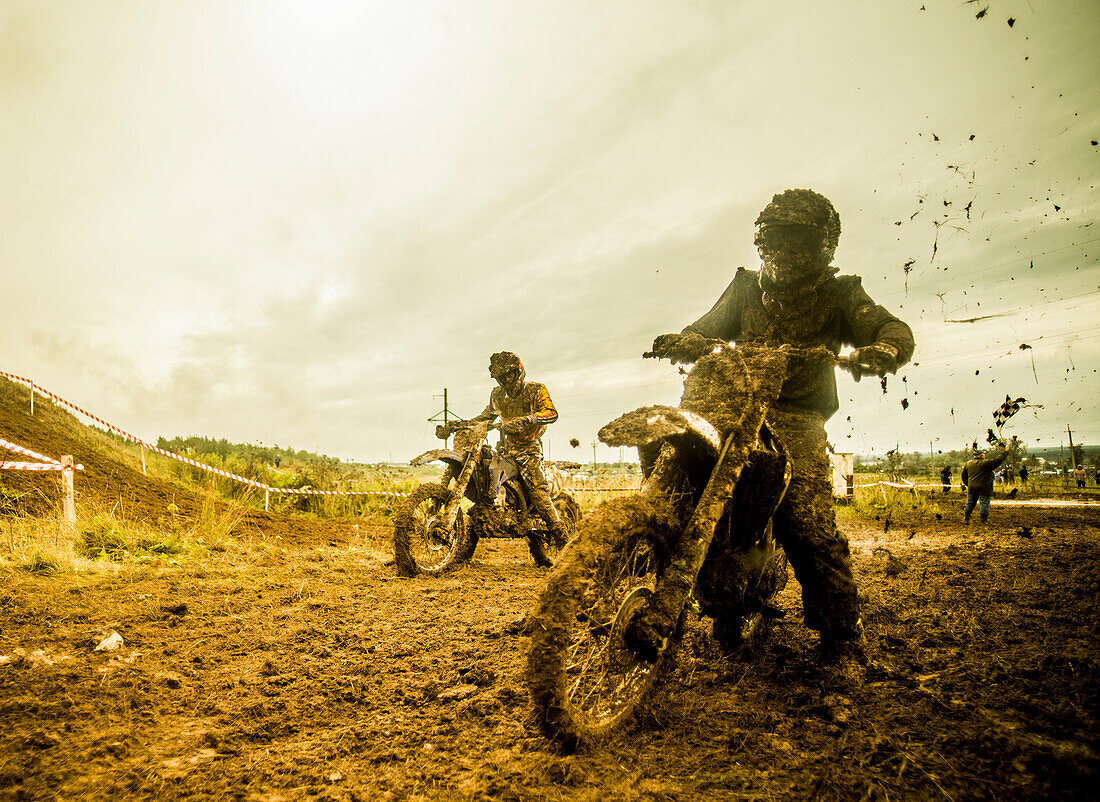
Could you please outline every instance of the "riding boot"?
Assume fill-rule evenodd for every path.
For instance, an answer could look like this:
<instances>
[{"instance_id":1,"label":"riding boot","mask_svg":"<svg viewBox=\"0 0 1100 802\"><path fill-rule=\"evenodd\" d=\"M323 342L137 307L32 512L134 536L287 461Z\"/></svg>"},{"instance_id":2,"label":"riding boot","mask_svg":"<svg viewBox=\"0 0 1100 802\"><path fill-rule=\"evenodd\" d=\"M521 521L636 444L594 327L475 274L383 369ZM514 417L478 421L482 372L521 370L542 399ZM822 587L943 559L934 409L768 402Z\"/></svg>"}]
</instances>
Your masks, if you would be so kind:
<instances>
[{"instance_id":1,"label":"riding boot","mask_svg":"<svg viewBox=\"0 0 1100 802\"><path fill-rule=\"evenodd\" d=\"M825 674L825 685L832 690L853 691L862 687L868 660L865 653L862 621L857 621L855 627L832 631L823 631L820 645L822 664Z\"/></svg>"},{"instance_id":2,"label":"riding boot","mask_svg":"<svg viewBox=\"0 0 1100 802\"><path fill-rule=\"evenodd\" d=\"M531 503L535 510L545 522L553 540L560 540L563 533L561 520L556 508L551 500L548 490L542 487L529 489Z\"/></svg>"}]
</instances>

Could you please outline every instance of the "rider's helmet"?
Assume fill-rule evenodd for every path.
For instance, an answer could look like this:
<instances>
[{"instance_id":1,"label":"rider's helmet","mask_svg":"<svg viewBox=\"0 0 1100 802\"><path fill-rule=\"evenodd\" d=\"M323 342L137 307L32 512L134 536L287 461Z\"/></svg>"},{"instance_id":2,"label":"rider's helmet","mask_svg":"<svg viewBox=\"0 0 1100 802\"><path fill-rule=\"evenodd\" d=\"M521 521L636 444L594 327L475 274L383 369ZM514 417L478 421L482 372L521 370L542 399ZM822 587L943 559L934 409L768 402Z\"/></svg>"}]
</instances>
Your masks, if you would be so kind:
<instances>
[{"instance_id":1,"label":"rider's helmet","mask_svg":"<svg viewBox=\"0 0 1100 802\"><path fill-rule=\"evenodd\" d=\"M509 351L503 351L492 354L490 358L489 369L490 374L509 395L514 395L523 385L525 378L525 370L521 360L517 355Z\"/></svg>"},{"instance_id":2,"label":"rider's helmet","mask_svg":"<svg viewBox=\"0 0 1100 802\"><path fill-rule=\"evenodd\" d=\"M809 189L790 189L775 195L756 219L755 241L763 261L763 276L772 284L781 288L791 288L815 283L818 279L830 273L829 267L838 244L841 226L839 216L829 199Z\"/></svg>"}]
</instances>

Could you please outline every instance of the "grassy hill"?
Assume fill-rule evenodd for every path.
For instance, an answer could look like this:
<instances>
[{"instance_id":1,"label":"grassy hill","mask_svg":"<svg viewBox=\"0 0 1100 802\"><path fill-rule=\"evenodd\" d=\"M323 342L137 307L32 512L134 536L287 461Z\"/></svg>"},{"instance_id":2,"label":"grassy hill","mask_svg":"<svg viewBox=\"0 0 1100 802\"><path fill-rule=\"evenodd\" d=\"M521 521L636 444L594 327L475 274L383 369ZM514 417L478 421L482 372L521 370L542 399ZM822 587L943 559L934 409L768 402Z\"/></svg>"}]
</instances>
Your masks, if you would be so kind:
<instances>
[{"instance_id":1,"label":"grassy hill","mask_svg":"<svg viewBox=\"0 0 1100 802\"><path fill-rule=\"evenodd\" d=\"M76 473L75 486L78 517L84 524L98 517L172 531L220 522L225 533L240 537L278 537L290 542L301 540L313 541L333 528L334 521L321 520L315 515L296 515L291 512L305 508L314 513L323 512L330 497L276 496L270 512L263 510L263 492L162 457L147 452L148 475L143 474L139 447L82 423L62 407L36 396L33 416L30 411L28 388L0 377L0 437L57 460L68 454L85 469ZM60 507L59 473L40 472L0 470L0 515L42 517L56 514ZM284 472L292 484L313 481L318 490L323 477ZM5 450L0 459L25 460ZM336 506L329 512L347 520ZM372 503L364 500L364 507L355 514L362 514Z\"/></svg>"}]
</instances>

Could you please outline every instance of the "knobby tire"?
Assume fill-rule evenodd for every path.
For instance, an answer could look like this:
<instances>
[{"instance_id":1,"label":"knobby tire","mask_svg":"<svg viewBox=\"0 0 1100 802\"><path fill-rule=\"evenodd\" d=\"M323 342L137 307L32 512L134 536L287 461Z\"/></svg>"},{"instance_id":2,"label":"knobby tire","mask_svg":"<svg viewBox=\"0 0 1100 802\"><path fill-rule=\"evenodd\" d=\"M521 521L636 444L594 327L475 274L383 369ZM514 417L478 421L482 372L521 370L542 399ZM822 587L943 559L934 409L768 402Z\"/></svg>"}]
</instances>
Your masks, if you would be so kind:
<instances>
[{"instance_id":1,"label":"knobby tire","mask_svg":"<svg viewBox=\"0 0 1100 802\"><path fill-rule=\"evenodd\" d=\"M676 643L674 637L655 663L643 662L622 642L619 611L624 599L638 588L654 589L658 577L657 560L649 534L667 523L653 503L636 497L607 502L585 517L579 534L566 546L549 578L530 623L531 641L527 670L528 687L542 734L570 749L605 737L630 718L671 662Z\"/></svg>"},{"instance_id":2,"label":"knobby tire","mask_svg":"<svg viewBox=\"0 0 1100 802\"><path fill-rule=\"evenodd\" d=\"M456 563L455 557L462 549L466 540L464 515L460 508L451 532L442 532L443 539L434 538L430 526L434 516L441 516L452 492L436 483L424 483L398 509L394 521L394 543L395 563L399 574L409 577L424 574L435 576L441 575Z\"/></svg>"}]
</instances>

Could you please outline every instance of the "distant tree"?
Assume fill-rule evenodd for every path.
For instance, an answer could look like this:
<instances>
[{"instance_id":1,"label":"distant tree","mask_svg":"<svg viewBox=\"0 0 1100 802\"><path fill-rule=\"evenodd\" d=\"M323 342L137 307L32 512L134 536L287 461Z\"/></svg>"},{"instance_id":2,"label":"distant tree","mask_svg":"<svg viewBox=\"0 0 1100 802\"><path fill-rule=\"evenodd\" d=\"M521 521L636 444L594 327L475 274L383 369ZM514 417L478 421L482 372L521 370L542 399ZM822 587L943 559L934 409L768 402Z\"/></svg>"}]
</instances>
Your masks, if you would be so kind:
<instances>
[{"instance_id":1,"label":"distant tree","mask_svg":"<svg viewBox=\"0 0 1100 802\"><path fill-rule=\"evenodd\" d=\"M1070 460L1070 467L1077 465L1085 465L1084 454L1084 449L1082 444L1074 444L1071 450L1072 452Z\"/></svg>"},{"instance_id":2,"label":"distant tree","mask_svg":"<svg viewBox=\"0 0 1100 802\"><path fill-rule=\"evenodd\" d=\"M1007 443L1007 456L1005 462L1006 466L1018 471L1021 466L1027 458L1027 446L1014 437Z\"/></svg>"}]
</instances>

